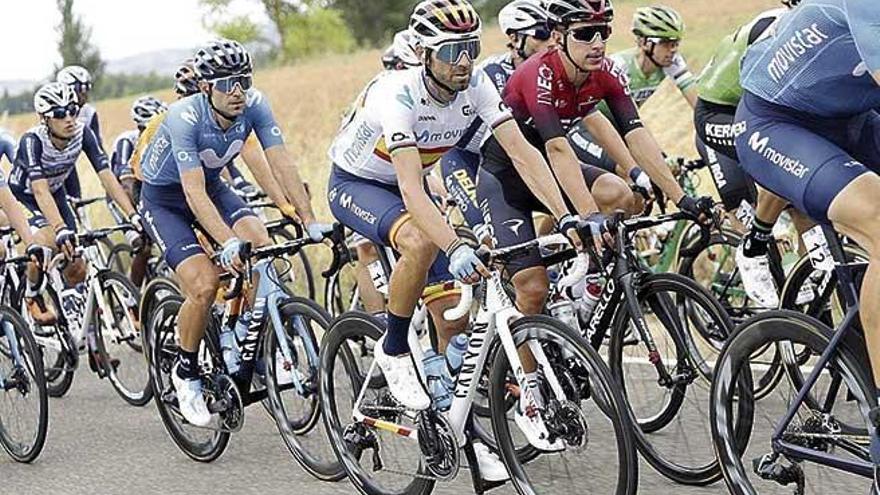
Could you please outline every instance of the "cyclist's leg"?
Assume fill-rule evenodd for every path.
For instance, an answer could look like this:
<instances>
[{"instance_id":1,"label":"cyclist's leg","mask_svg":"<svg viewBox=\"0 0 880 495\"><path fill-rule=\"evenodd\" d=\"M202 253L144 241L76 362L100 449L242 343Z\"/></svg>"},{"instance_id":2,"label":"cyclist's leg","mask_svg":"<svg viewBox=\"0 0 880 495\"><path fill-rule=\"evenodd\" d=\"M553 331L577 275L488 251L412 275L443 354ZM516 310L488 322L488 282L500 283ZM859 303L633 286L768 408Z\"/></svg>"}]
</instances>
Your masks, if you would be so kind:
<instances>
[{"instance_id":1,"label":"cyclist's leg","mask_svg":"<svg viewBox=\"0 0 880 495\"><path fill-rule=\"evenodd\" d=\"M82 197L81 184L78 176L78 172L75 166L70 173L65 181L63 189L65 190L70 197L78 199Z\"/></svg>"},{"instance_id":2,"label":"cyclist's leg","mask_svg":"<svg viewBox=\"0 0 880 495\"><path fill-rule=\"evenodd\" d=\"M602 213L609 215L621 210L626 212L641 211L634 203L635 196L625 181L613 173L596 166L582 164L581 168L585 182Z\"/></svg>"},{"instance_id":3,"label":"cyclist's leg","mask_svg":"<svg viewBox=\"0 0 880 495\"><path fill-rule=\"evenodd\" d=\"M357 238L354 242L354 247L356 251L358 259L355 269L355 274L360 301L366 311L372 314L380 313L385 311L385 299L382 293L378 291L373 281L369 271L368 266L379 259L376 245L356 233Z\"/></svg>"},{"instance_id":4,"label":"cyclist's leg","mask_svg":"<svg viewBox=\"0 0 880 495\"><path fill-rule=\"evenodd\" d=\"M568 139L576 155L581 163L599 168L613 174L623 175L623 171L617 165L610 157L604 149L595 142L595 140L584 127L581 121L568 132Z\"/></svg>"},{"instance_id":5,"label":"cyclist's leg","mask_svg":"<svg viewBox=\"0 0 880 495\"><path fill-rule=\"evenodd\" d=\"M751 207L755 206L758 196L754 182L738 165L736 160L707 145L697 135L696 142L696 147L699 154L709 167L710 173L729 219L734 227L739 232L744 232L746 228L737 217L736 213L744 202ZM731 114L730 119L734 119Z\"/></svg>"}]
</instances>

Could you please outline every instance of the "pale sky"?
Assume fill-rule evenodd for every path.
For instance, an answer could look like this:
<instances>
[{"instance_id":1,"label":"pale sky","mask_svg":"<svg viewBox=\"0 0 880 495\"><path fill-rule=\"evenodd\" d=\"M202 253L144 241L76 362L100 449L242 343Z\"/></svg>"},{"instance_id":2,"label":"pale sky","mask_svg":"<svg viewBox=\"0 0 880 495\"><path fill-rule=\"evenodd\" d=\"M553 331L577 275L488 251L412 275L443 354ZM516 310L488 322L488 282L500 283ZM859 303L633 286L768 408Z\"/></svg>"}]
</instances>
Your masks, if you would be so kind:
<instances>
[{"instance_id":1,"label":"pale sky","mask_svg":"<svg viewBox=\"0 0 880 495\"><path fill-rule=\"evenodd\" d=\"M75 0L74 9L92 29L92 42L96 43L105 61L160 49L193 47L212 36L202 25L203 10L196 0ZM4 20L0 29L0 80L21 79L39 79L48 75L59 58L57 54L58 26L60 19L55 0L1 0ZM266 20L257 0L235 0L231 14L248 14L257 23Z\"/></svg>"}]
</instances>

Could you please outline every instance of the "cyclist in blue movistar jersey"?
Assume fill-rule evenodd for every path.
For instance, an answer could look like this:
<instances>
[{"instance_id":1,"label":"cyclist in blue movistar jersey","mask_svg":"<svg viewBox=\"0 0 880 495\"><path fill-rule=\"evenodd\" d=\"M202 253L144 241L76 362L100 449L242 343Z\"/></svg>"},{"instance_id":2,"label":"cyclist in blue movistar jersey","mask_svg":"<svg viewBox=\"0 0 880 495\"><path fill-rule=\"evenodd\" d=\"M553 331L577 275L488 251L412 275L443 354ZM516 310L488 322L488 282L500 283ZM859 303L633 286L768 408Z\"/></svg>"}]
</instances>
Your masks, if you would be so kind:
<instances>
[{"instance_id":1,"label":"cyclist in blue movistar jersey","mask_svg":"<svg viewBox=\"0 0 880 495\"><path fill-rule=\"evenodd\" d=\"M34 107L40 118L40 123L28 131L21 137L10 178L10 188L15 196L33 215L29 223L37 230L35 240L45 247L59 247L72 261L64 272L67 282L75 286L85 277L85 266L82 259L73 259L77 227L74 215L67 200L65 182L74 169L80 154L85 153L97 173L103 187L128 218L130 223L139 231L141 227L140 218L129 199L108 166L108 161L93 131L78 121L79 104L76 95L70 87L62 83L52 82L40 87L34 97ZM29 279L34 280L38 277L34 266L29 271Z\"/></svg>"},{"instance_id":2,"label":"cyclist in blue movistar jersey","mask_svg":"<svg viewBox=\"0 0 880 495\"><path fill-rule=\"evenodd\" d=\"M180 352L171 375L183 416L194 425L207 425L211 419L203 396L196 352L205 330L206 319L219 285L219 279L213 264L198 242L193 226L196 221L212 239L221 245L220 262L224 268L239 271L244 269L241 256L247 240L257 246L270 243L265 226L220 177L220 171L239 154L250 134L255 132L269 162L266 170L251 169L255 175L271 187L266 193L288 211L294 208L285 200L285 194L293 201L296 211L311 239L320 240L327 227L316 222L296 166L285 146L281 129L275 121L267 97L253 87L253 69L250 55L242 45L232 40L220 39L206 44L195 56L194 68L198 76L200 92L171 104L141 158L140 166L144 181L140 208L153 239L163 248L166 261L174 269L186 298L180 310L179 320ZM280 185L274 180L273 173L279 177Z\"/></svg>"},{"instance_id":3,"label":"cyclist in blue movistar jersey","mask_svg":"<svg viewBox=\"0 0 880 495\"><path fill-rule=\"evenodd\" d=\"M86 68L76 65L71 65L61 69L56 76L56 81L70 86L77 95L77 100L80 106L80 112L77 118L79 122L91 129L97 139L99 147L103 148L103 142L101 137L99 120L95 107L89 103L89 95L93 85L92 76ZM74 168L65 182L65 188L69 196L76 198L81 198L81 186L77 170Z\"/></svg>"},{"instance_id":4,"label":"cyclist in blue movistar jersey","mask_svg":"<svg viewBox=\"0 0 880 495\"><path fill-rule=\"evenodd\" d=\"M735 143L741 167L761 186L820 222L828 222L865 248L872 259L862 286L861 315L876 384L880 382L880 233L880 117L875 109L880 108L880 11L875 0L803 0L800 6L782 18L772 34L749 48L743 61L740 81L745 92L736 112L736 125L740 130Z\"/></svg>"}]
</instances>

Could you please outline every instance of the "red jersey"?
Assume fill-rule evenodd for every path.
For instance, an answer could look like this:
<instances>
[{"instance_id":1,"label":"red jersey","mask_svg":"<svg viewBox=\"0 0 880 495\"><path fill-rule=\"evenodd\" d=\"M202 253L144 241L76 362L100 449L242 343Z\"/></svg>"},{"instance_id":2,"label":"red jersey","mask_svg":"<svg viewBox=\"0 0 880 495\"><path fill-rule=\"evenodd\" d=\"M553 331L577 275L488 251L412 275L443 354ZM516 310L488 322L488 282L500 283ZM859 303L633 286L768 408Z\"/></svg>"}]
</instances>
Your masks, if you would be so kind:
<instances>
[{"instance_id":1,"label":"red jersey","mask_svg":"<svg viewBox=\"0 0 880 495\"><path fill-rule=\"evenodd\" d=\"M593 111L601 100L606 102L623 135L635 128L640 127L641 123L637 108L630 95L626 72L606 57L600 69L591 73L585 82L579 87L575 87L569 80L562 61L563 53L557 49L550 49L531 57L519 66L508 82L503 93L504 102L511 108L514 116L533 144L542 145L550 139L566 136L566 130ZM541 142L535 143L534 131L538 132Z\"/></svg>"}]
</instances>

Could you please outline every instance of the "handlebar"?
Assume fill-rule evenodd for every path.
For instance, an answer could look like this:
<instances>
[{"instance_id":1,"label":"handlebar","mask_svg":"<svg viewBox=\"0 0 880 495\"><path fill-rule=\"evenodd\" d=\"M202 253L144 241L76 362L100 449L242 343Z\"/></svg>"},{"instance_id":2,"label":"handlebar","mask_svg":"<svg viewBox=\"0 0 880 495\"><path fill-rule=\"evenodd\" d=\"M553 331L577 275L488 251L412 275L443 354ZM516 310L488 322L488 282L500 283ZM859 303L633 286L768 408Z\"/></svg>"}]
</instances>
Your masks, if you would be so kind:
<instances>
[{"instance_id":1,"label":"handlebar","mask_svg":"<svg viewBox=\"0 0 880 495\"><path fill-rule=\"evenodd\" d=\"M451 321L458 320L467 314L471 307L473 300L473 285L465 285L457 283L455 284L460 287L461 293L460 299L457 305L453 308L447 309L443 314L444 319Z\"/></svg>"},{"instance_id":2,"label":"handlebar","mask_svg":"<svg viewBox=\"0 0 880 495\"><path fill-rule=\"evenodd\" d=\"M107 200L107 196L97 196L99 197L87 198L69 198L70 204L76 209L90 205L98 202L102 202Z\"/></svg>"}]
</instances>

